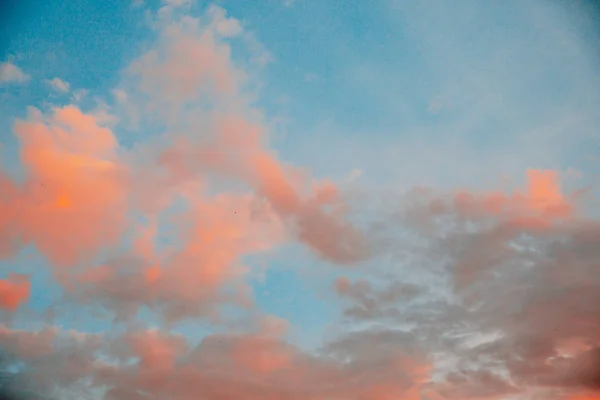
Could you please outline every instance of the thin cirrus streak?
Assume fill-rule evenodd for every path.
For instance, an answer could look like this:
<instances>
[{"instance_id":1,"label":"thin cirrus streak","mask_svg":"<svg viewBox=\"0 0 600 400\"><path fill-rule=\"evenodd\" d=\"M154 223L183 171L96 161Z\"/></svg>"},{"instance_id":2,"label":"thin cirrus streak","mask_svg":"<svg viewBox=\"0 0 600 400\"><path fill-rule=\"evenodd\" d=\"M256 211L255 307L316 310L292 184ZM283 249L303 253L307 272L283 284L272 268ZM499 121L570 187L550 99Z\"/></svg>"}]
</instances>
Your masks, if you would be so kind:
<instances>
[{"instance_id":1,"label":"thin cirrus streak","mask_svg":"<svg viewBox=\"0 0 600 400\"><path fill-rule=\"evenodd\" d=\"M126 44L102 35L102 43L75 24L48 33L75 56L68 66L36 40L11 42L15 52L0 63L0 120L13 135L0 137L0 366L12 382L0 385L0 395L117 400L166 399L532 400L580 400L600 398L600 231L592 145L597 126L596 61L583 38L584 8L508 1L501 6L470 2L450 6L435 0L414 4L379 1L341 7L332 3L284 2L250 7L234 0L224 7L185 0L163 0L159 4L107 2L106 15L90 9L85 18L129 38ZM43 37L47 23L24 28L30 37ZM82 11L64 3L59 13L77 19Z\"/></svg>"}]
</instances>

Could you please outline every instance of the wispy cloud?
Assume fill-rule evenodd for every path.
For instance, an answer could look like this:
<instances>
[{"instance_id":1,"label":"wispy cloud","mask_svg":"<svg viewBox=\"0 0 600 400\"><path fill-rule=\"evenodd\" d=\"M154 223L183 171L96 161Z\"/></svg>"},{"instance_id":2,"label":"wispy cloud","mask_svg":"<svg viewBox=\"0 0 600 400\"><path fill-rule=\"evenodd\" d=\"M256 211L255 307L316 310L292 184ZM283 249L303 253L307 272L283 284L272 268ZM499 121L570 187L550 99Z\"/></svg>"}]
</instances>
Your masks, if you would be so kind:
<instances>
[{"instance_id":1,"label":"wispy cloud","mask_svg":"<svg viewBox=\"0 0 600 400\"><path fill-rule=\"evenodd\" d=\"M55 77L55 78L48 80L46 80L46 84L47 84L53 89L58 92L67 93L70 89L70 85L68 82L64 81L59 78Z\"/></svg>"}]
</instances>

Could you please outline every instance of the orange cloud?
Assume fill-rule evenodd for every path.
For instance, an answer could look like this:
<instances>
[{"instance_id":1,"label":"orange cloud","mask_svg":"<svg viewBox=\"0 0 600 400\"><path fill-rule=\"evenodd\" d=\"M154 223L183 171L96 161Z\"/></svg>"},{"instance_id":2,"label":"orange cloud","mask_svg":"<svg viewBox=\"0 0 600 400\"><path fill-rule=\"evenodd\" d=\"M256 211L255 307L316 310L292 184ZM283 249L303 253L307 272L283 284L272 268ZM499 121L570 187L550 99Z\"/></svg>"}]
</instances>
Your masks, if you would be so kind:
<instances>
[{"instance_id":1,"label":"orange cloud","mask_svg":"<svg viewBox=\"0 0 600 400\"><path fill-rule=\"evenodd\" d=\"M18 121L15 125L15 131L21 143L21 158L28 175L23 187L22 199L17 208L19 226L15 227L25 240L30 241L55 264L66 265L72 264L84 257L88 257L103 247L117 243L126 223L127 197L126 174L124 168L117 161L117 141L110 130L99 125L95 117L85 114L72 105L54 109L51 116L47 117L32 114L29 120Z\"/></svg>"},{"instance_id":2,"label":"orange cloud","mask_svg":"<svg viewBox=\"0 0 600 400\"><path fill-rule=\"evenodd\" d=\"M290 366L292 356L287 348L281 345L275 340L258 337L248 337L237 341L234 345L233 352L233 357L237 365L238 365L250 372L262 374L270 374Z\"/></svg>"},{"instance_id":3,"label":"orange cloud","mask_svg":"<svg viewBox=\"0 0 600 400\"><path fill-rule=\"evenodd\" d=\"M225 177L248 185L256 191L257 195L266 199L277 214L287 221L294 236L324 257L338 263L352 263L368 256L368 245L365 237L351 224L343 219L343 202L336 186L330 182L312 182L296 169L280 161L262 145L261 139L265 134L265 129L237 115L228 115L228 118L217 117L214 125L216 130L215 135L197 144L183 136L161 155L160 161L175 177L175 181L200 173L208 174L212 173L221 178Z\"/></svg>"},{"instance_id":4,"label":"orange cloud","mask_svg":"<svg viewBox=\"0 0 600 400\"><path fill-rule=\"evenodd\" d=\"M561 193L558 172L550 170L529 170L527 173L528 182L527 195L531 208L551 216L562 217L569 216L573 211L573 205L568 202Z\"/></svg>"},{"instance_id":5,"label":"orange cloud","mask_svg":"<svg viewBox=\"0 0 600 400\"><path fill-rule=\"evenodd\" d=\"M344 263L351 263L365 258L368 254L368 248L366 240L358 230L349 223L332 213L325 210L324 205L338 202L337 189L330 183L321 186L315 185L316 191L303 198L299 183L294 182L286 172L284 167L273 157L265 152L252 154L249 160L249 166L253 172L258 191L267 198L277 211L286 216L293 217L298 236L301 241L307 244L323 256L335 262Z\"/></svg>"},{"instance_id":6,"label":"orange cloud","mask_svg":"<svg viewBox=\"0 0 600 400\"><path fill-rule=\"evenodd\" d=\"M159 369L165 373L171 372L175 366L175 359L179 354L187 349L187 344L184 338L179 336L165 334L155 331L142 331L131 334L128 338L128 342L133 352L139 359L140 368L145 369Z\"/></svg>"},{"instance_id":7,"label":"orange cloud","mask_svg":"<svg viewBox=\"0 0 600 400\"><path fill-rule=\"evenodd\" d=\"M352 262L364 256L364 238L333 209L340 205L342 199L332 183L313 184L310 193L300 187L307 184L294 176L291 169L271 155L262 142L267 133L264 127L251 121L245 107L231 107L231 113L214 112L199 140L191 135L182 135L165 151L123 155L114 134L96 118L73 106L65 106L45 115L33 110L28 120L15 123L15 131L21 143L21 156L28 180L16 192L14 201L0 203L0 212L13 215L16 224L5 222L0 227L0 234L32 243L55 265L74 265L91 259L104 250L116 247L130 225L129 212L138 211L152 219L151 225L136 238L132 255L123 262L108 262L100 267L69 272L61 271L56 274L69 293L87 301L98 300L114 310L131 312L143 305L155 305L161 313L174 318L207 313L213 303L226 302L233 296L248 302L241 283L247 268L239 262L244 255L269 250L289 237L284 227L294 232L299 239L326 257L339 262ZM152 101L161 101L168 97L173 104L190 106L212 81L217 83L215 89L229 96L241 90L239 75L230 58L228 45L221 41L236 29L224 14L213 8L210 15L220 20L204 30L199 21L190 18L162 26L160 44L132 65L129 72L139 80L135 91L121 101L136 99L136 94L147 94ZM159 227L156 220L161 212L182 199L189 209L180 212L173 226L178 243L163 254L157 254L153 243ZM254 190L257 194L209 196L206 192L213 177L230 179Z\"/></svg>"},{"instance_id":8,"label":"orange cloud","mask_svg":"<svg viewBox=\"0 0 600 400\"><path fill-rule=\"evenodd\" d=\"M22 304L28 300L31 290L31 285L28 279L22 275L13 275L4 280L0 280L0 307L13 311L17 309Z\"/></svg>"},{"instance_id":9,"label":"orange cloud","mask_svg":"<svg viewBox=\"0 0 600 400\"><path fill-rule=\"evenodd\" d=\"M129 71L136 80L138 90L150 98L148 106L160 113L159 118L178 132L182 129L179 124L186 116L185 109L192 107L208 93L216 111L212 114L202 111L185 123L193 131L202 133L197 135L177 133L170 147L161 151L159 157L161 172L152 175L153 181L144 191L159 192L158 196L166 198L187 182L200 181L204 184L212 178L226 179L248 185L269 201L276 212L288 221L296 237L326 258L341 263L350 263L364 258L368 252L365 238L341 216L342 202L334 184L313 184L312 190L306 190L307 181L271 154L265 146L268 130L258 122L257 111L246 104L240 95L243 88L243 75L230 58L230 48L222 39L233 35L234 20L228 20L220 8L212 7L209 12L212 19L205 27L196 19L189 18L163 25L158 46L133 63ZM140 201L146 203L150 201L143 196Z\"/></svg>"},{"instance_id":10,"label":"orange cloud","mask_svg":"<svg viewBox=\"0 0 600 400\"><path fill-rule=\"evenodd\" d=\"M65 283L70 293L83 302L98 302L122 315L130 315L143 305L151 306L160 313L161 317L169 320L212 315L220 304L232 303L247 306L249 299L245 287L244 280L249 269L240 262L244 255L271 250L283 240L282 226L267 208L260 209L260 202L249 195L221 195L214 198L205 198L193 192L188 194L188 209L181 212L172 222L174 246L161 254L154 249L151 237L156 229L152 225L140 231L139 240L135 242L136 257L125 258L86 270L67 279Z\"/></svg>"},{"instance_id":11,"label":"orange cloud","mask_svg":"<svg viewBox=\"0 0 600 400\"><path fill-rule=\"evenodd\" d=\"M518 190L509 195L500 192L484 193L472 193L464 191L458 192L454 198L454 205L458 212L466 216L480 216L486 214L504 216L510 215L520 217L520 216L537 217L547 220L563 219L572 216L575 211L575 204L561 193L558 173L550 170L527 170L527 185L525 190Z\"/></svg>"},{"instance_id":12,"label":"orange cloud","mask_svg":"<svg viewBox=\"0 0 600 400\"><path fill-rule=\"evenodd\" d=\"M566 400L600 400L600 395L588 394L579 394L570 397Z\"/></svg>"},{"instance_id":13,"label":"orange cloud","mask_svg":"<svg viewBox=\"0 0 600 400\"><path fill-rule=\"evenodd\" d=\"M151 284L159 280L162 274L160 267L157 265L153 265L145 270L144 275L148 283Z\"/></svg>"}]
</instances>

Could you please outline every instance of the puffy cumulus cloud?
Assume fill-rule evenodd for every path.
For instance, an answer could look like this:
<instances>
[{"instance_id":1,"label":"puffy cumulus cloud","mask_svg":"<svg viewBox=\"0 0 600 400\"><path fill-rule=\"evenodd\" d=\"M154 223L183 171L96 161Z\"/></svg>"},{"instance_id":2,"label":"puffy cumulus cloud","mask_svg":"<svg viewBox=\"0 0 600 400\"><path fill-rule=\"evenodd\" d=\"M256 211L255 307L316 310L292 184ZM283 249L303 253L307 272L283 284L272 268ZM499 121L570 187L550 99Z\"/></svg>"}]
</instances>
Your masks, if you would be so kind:
<instances>
[{"instance_id":1,"label":"puffy cumulus cloud","mask_svg":"<svg viewBox=\"0 0 600 400\"><path fill-rule=\"evenodd\" d=\"M198 18L182 13L184 2L168 2L167 7L178 9L167 15L160 9L155 22L157 44L127 67L125 83L114 89L116 104L103 106L103 114L69 105L42 110L30 108L28 117L15 121L14 132L20 144L20 156L26 179L16 182L3 175L0 229L2 254L8 257L31 243L47 258L66 294L85 302L102 304L122 317L131 317L143 306L149 306L168 319L212 314L216 305L228 302L249 306L252 302L244 279L249 269L240 261L244 256L268 250L294 237L327 258L344 264L364 256L365 240L345 219L339 210L344 204L334 184L314 182L307 174L279 160L267 146L268 128L254 116L261 113L244 96L244 74L232 59L229 41L237 38L243 27L220 8L212 5ZM164 106L170 112L157 118L165 133L132 149L121 148L114 130L119 129L116 106L148 118L143 122L152 124L155 112ZM133 251L123 250L123 242L138 230L133 222L139 216L153 220L155 225L137 239ZM165 253L154 250L156 232L166 227L174 229L176 242ZM165 222L164 215L175 207L175 217ZM221 189L222 184L236 188L233 192Z\"/></svg>"},{"instance_id":2,"label":"puffy cumulus cloud","mask_svg":"<svg viewBox=\"0 0 600 400\"><path fill-rule=\"evenodd\" d=\"M29 118L15 122L14 130L21 144L20 156L28 178L4 204L17 223L10 231L22 242L31 242L56 265L72 265L84 258L88 258L105 246L116 244L125 223L127 199L127 168L119 164L117 155L118 143L112 131L99 124L96 118L83 112L74 105L52 109L49 115L44 115L39 110L31 109Z\"/></svg>"},{"instance_id":3,"label":"puffy cumulus cloud","mask_svg":"<svg viewBox=\"0 0 600 400\"><path fill-rule=\"evenodd\" d=\"M158 122L168 127L170 144L166 150L160 151L160 163L169 176L170 185L181 183L195 176L226 178L250 187L269 202L278 215L293 225L298 237L325 257L343 263L356 261L368 255L366 241L351 225L343 221L341 201L333 184L312 182L307 173L281 162L266 146L268 131L258 110L250 104L244 85L248 80L245 73L234 62L231 56L231 46L226 40L238 37L242 29L238 21L228 17L221 8L212 5L202 18L183 17L158 20L158 45L130 65L128 73L135 83L129 90L144 94L143 107L157 113ZM121 89L119 98L125 101L128 92ZM205 111L207 102L213 110L212 114Z\"/></svg>"},{"instance_id":4,"label":"puffy cumulus cloud","mask_svg":"<svg viewBox=\"0 0 600 400\"><path fill-rule=\"evenodd\" d=\"M283 163L261 145L262 127L250 123L235 116L219 117L214 124L218 135L208 146L196 145L185 138L178 141L164 153L162 159L166 166L180 175L189 175L208 166L218 169L222 173L235 177L254 188L258 195L266 199L277 214L291 223L298 238L327 258L339 263L350 263L360 260L368 255L368 245L364 237L351 225L343 220L343 203L334 184L327 182L311 182L303 171ZM220 150L226 145L227 151Z\"/></svg>"},{"instance_id":5,"label":"puffy cumulus cloud","mask_svg":"<svg viewBox=\"0 0 600 400\"><path fill-rule=\"evenodd\" d=\"M333 181L314 179L308 169L285 163L268 145L268 122L252 101L251 79L231 54L232 43L249 44L241 23L213 5L200 17L189 16L189 1L168 1L151 21L157 41L125 69L122 82L112 90L113 100L97 100L100 108L90 109L78 104L29 108L26 116L14 120L13 131L19 145L20 171L0 174L0 256L9 263L31 247L40 253L61 293L53 300L71 310L81 307L112 318L114 330L93 334L50 327L37 331L20 330L7 323L0 331L0 347L8 357L2 365L33 388L56 398L94 392L105 399L158 398L236 397L259 398L388 398L391 392L417 398L415 380L427 379L427 360L420 355L406 355L400 350L388 359L385 353L365 360L366 353L354 354L353 344L336 346L335 354L311 355L285 341L289 328L287 321L273 316L258 316L250 283L252 269L247 256L266 253L292 241L303 244L321 258L340 264L356 263L369 255L366 237L347 220L347 204ZM0 282L0 306L15 316L40 316L34 306L33 277L11 273ZM226 330L206 337L197 345L169 330L184 319ZM160 131L128 148L122 145L120 131ZM225 328L237 325L227 313L233 309L251 317L241 329ZM148 312L160 327L154 330L137 329ZM362 362L375 367L369 376L362 377ZM69 88L65 81L48 82L59 91ZM32 274L41 274L40 266L31 267ZM396 379L397 371L405 375L401 383ZM261 47L252 42L250 53Z\"/></svg>"},{"instance_id":6,"label":"puffy cumulus cloud","mask_svg":"<svg viewBox=\"0 0 600 400\"><path fill-rule=\"evenodd\" d=\"M185 115L185 110L197 112L208 103L215 107L225 104L229 106L240 102L242 89L246 76L243 69L237 66L232 58L231 49L232 44L227 40L238 36L243 30L237 19L227 17L223 9L211 5L202 17L193 17L186 13L180 13L178 5L168 4L159 11L154 23L157 39L156 44L143 54L126 69L125 76L132 81L118 91L121 99L129 94L135 95L136 109L142 108L150 116L157 113L160 120L167 120L173 125L188 121L189 115ZM241 111L238 106L236 111Z\"/></svg>"},{"instance_id":7,"label":"puffy cumulus cloud","mask_svg":"<svg viewBox=\"0 0 600 400\"><path fill-rule=\"evenodd\" d=\"M152 238L154 227L150 226L142 231L135 245L138 257L117 258L102 265L90 268L72 277L68 284L69 291L81 301L99 301L122 317L131 317L142 306L152 306L169 320L192 316L207 316L214 312L214 306L227 302L247 306L250 300L246 294L247 288L243 279L248 269L239 261L242 256L271 249L283 240L283 229L276 216L272 215L265 206L251 196L233 196L221 195L213 199L193 198L190 208L177 218L175 226L179 233L176 238L179 245L165 254L159 254L154 247Z\"/></svg>"},{"instance_id":8,"label":"puffy cumulus cloud","mask_svg":"<svg viewBox=\"0 0 600 400\"><path fill-rule=\"evenodd\" d=\"M227 137L228 146L237 146L239 141L240 148L229 154L210 148L196 148L186 145L173 147L164 154L163 161L168 168L182 176L193 175L201 163L211 164L219 169L221 174L241 176L243 181L255 188L258 197L228 206L226 213L239 222L250 216L249 226L255 226L250 230L243 229L249 235L267 235L260 239L247 242L249 246L267 247L269 241L277 241L283 223L289 227L288 232L313 248L324 257L342 263L355 261L365 255L365 241L351 225L345 223L340 212L325 210L327 206L341 206L340 200L336 198L335 187L329 184L317 184L306 194L302 194L302 181L297 183L293 181L293 171L280 163L274 157L260 149L252 149L243 138ZM260 157L265 163L256 167L244 164L251 162ZM267 228L262 234L259 225ZM291 171L287 177L285 170ZM245 160L247 155L252 160Z\"/></svg>"},{"instance_id":9,"label":"puffy cumulus cloud","mask_svg":"<svg viewBox=\"0 0 600 400\"><path fill-rule=\"evenodd\" d=\"M20 68L12 62L9 61L7 62L0 63L0 84L7 84L22 83L27 82L31 77L27 74Z\"/></svg>"},{"instance_id":10,"label":"puffy cumulus cloud","mask_svg":"<svg viewBox=\"0 0 600 400\"><path fill-rule=\"evenodd\" d=\"M193 32L197 27L194 21L183 20L179 26L171 26L163 32L165 44L158 50L151 50L131 66L131 72L140 77L140 87L142 92L150 95L160 93L168 100L173 99L177 101L194 99L203 93L198 89L204 87L210 88L217 92L229 93L236 90L237 86L233 76L229 74L231 70L228 46L216 44L215 32L208 30L203 32L198 39Z\"/></svg>"}]
</instances>

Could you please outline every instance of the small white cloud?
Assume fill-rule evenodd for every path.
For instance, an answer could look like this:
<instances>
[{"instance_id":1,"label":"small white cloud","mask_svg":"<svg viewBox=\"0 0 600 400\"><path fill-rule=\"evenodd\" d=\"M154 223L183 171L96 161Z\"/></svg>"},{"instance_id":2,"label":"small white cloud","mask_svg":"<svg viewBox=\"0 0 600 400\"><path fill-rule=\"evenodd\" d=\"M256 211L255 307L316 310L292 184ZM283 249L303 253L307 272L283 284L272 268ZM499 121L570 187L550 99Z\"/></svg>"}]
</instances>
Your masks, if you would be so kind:
<instances>
[{"instance_id":1,"label":"small white cloud","mask_svg":"<svg viewBox=\"0 0 600 400\"><path fill-rule=\"evenodd\" d=\"M120 89L114 89L112 92L113 95L116 101L121 104L125 103L127 101L128 97L127 93L124 90Z\"/></svg>"},{"instance_id":2,"label":"small white cloud","mask_svg":"<svg viewBox=\"0 0 600 400\"><path fill-rule=\"evenodd\" d=\"M103 101L101 99L95 98L96 105L95 109L90 112L95 117L98 124L103 126L112 127L118 123L120 119L115 115L110 112L110 107Z\"/></svg>"},{"instance_id":3,"label":"small white cloud","mask_svg":"<svg viewBox=\"0 0 600 400\"><path fill-rule=\"evenodd\" d=\"M363 171L359 169L353 169L345 181L349 183L355 181L363 175Z\"/></svg>"},{"instance_id":4,"label":"small white cloud","mask_svg":"<svg viewBox=\"0 0 600 400\"><path fill-rule=\"evenodd\" d=\"M225 37L233 37L238 35L242 30L241 26L237 20L233 18L227 18L218 22L216 27L219 34Z\"/></svg>"},{"instance_id":5,"label":"small white cloud","mask_svg":"<svg viewBox=\"0 0 600 400\"><path fill-rule=\"evenodd\" d=\"M135 8L139 8L143 6L144 4L144 0L132 0L132 6Z\"/></svg>"},{"instance_id":6,"label":"small white cloud","mask_svg":"<svg viewBox=\"0 0 600 400\"><path fill-rule=\"evenodd\" d=\"M68 82L64 81L59 78L54 78L50 80L46 80L45 82L56 91L64 93L68 92L70 88L70 84Z\"/></svg>"},{"instance_id":7,"label":"small white cloud","mask_svg":"<svg viewBox=\"0 0 600 400\"><path fill-rule=\"evenodd\" d=\"M159 9L157 13L158 21L167 22L172 21L174 17L173 13L177 13L183 10L188 10L192 5L192 0L162 0L163 6ZM183 16L182 22L186 19L191 18L190 16ZM151 13L148 9L146 13Z\"/></svg>"},{"instance_id":8,"label":"small white cloud","mask_svg":"<svg viewBox=\"0 0 600 400\"><path fill-rule=\"evenodd\" d=\"M75 101L79 101L83 99L83 98L87 96L88 92L86 89L78 89L73 92L73 100Z\"/></svg>"},{"instance_id":9,"label":"small white cloud","mask_svg":"<svg viewBox=\"0 0 600 400\"><path fill-rule=\"evenodd\" d=\"M238 20L232 17L227 17L225 10L223 8L213 5L208 9L207 14L212 17L211 25L216 32L223 37L234 37L239 35L243 30L241 25Z\"/></svg>"},{"instance_id":10,"label":"small white cloud","mask_svg":"<svg viewBox=\"0 0 600 400\"><path fill-rule=\"evenodd\" d=\"M251 59L253 63L263 67L274 60L274 57L256 37L252 32L246 32L243 36L243 40L248 49L252 55Z\"/></svg>"},{"instance_id":11,"label":"small white cloud","mask_svg":"<svg viewBox=\"0 0 600 400\"><path fill-rule=\"evenodd\" d=\"M292 7L294 5L295 1L296 0L284 0L283 3L284 6L287 7Z\"/></svg>"},{"instance_id":12,"label":"small white cloud","mask_svg":"<svg viewBox=\"0 0 600 400\"><path fill-rule=\"evenodd\" d=\"M10 62L5 62L0 64L0 84L5 83L23 83L29 80L30 76L24 73L22 69Z\"/></svg>"}]
</instances>

